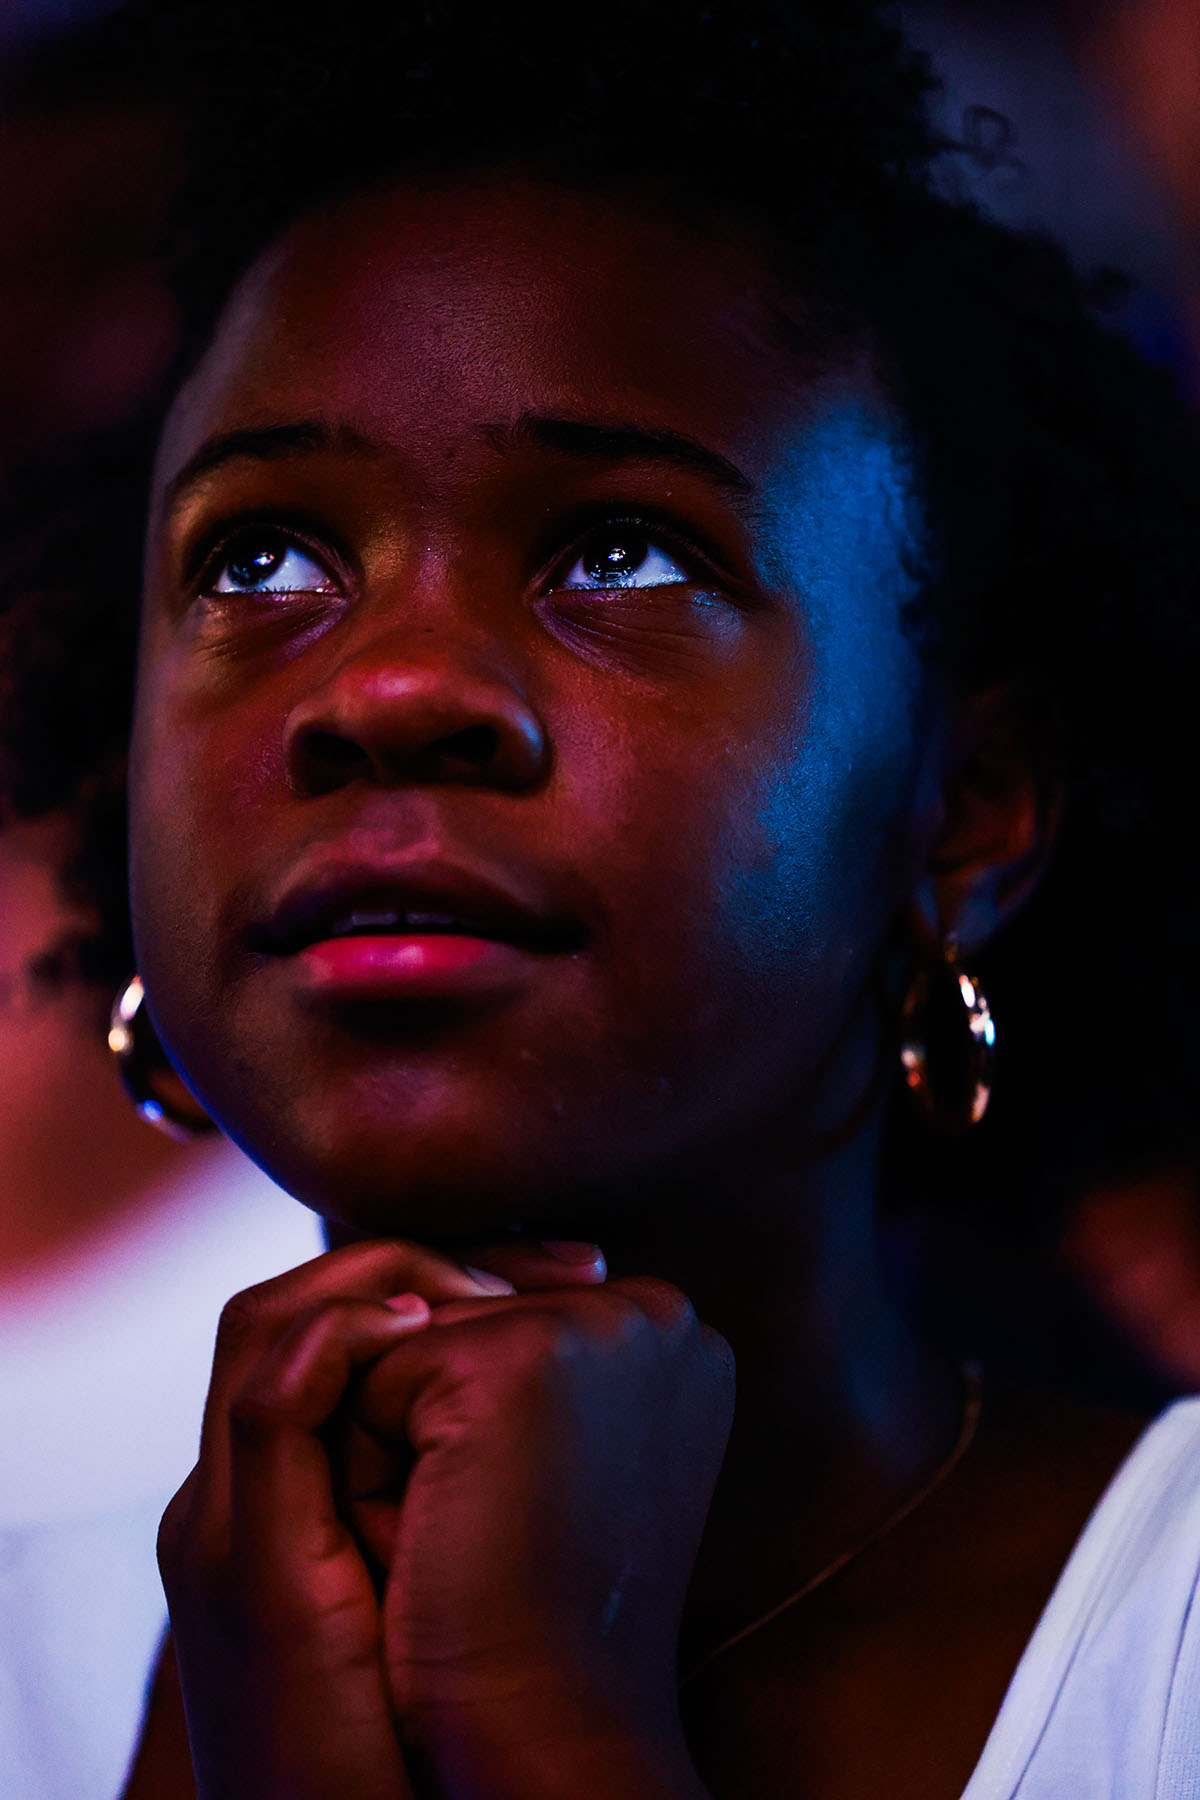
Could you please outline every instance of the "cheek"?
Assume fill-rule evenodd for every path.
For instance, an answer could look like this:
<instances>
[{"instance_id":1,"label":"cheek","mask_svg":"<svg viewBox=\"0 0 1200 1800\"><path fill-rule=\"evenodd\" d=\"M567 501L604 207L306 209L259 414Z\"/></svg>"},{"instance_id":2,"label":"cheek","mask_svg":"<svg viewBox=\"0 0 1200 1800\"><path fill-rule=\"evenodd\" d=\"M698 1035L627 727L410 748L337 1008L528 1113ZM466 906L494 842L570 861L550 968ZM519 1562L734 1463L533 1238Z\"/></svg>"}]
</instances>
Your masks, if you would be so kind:
<instances>
[{"instance_id":1,"label":"cheek","mask_svg":"<svg viewBox=\"0 0 1200 1800\"><path fill-rule=\"evenodd\" d=\"M915 549L905 461L871 411L852 398L826 407L805 439L803 456L783 481L774 504L772 578L806 620L810 661L804 684L804 714L789 744L780 742L753 806L768 853L763 871L746 870L743 886L764 917L777 921L777 942L791 941L816 990L850 996L861 990L913 876L912 838L929 695L919 653L901 623L915 591Z\"/></svg>"},{"instance_id":2,"label":"cheek","mask_svg":"<svg viewBox=\"0 0 1200 1800\"><path fill-rule=\"evenodd\" d=\"M743 982L763 1014L775 1017L797 1048L819 1054L868 974L897 901L892 813L876 782L837 782L828 761L808 744L797 746L793 758L746 796L735 826L738 839L719 888L719 908L727 936L735 944Z\"/></svg>"},{"instance_id":3,"label":"cheek","mask_svg":"<svg viewBox=\"0 0 1200 1800\"><path fill-rule=\"evenodd\" d=\"M861 739L831 698L827 729L822 714L764 743L762 735L708 748L657 773L652 805L635 785L612 797L610 854L628 864L613 940L623 976L611 985L615 1002L637 1008L644 1027L680 1077L703 1085L718 1069L723 1090L742 1085L738 1064L754 1084L790 1089L821 1061L864 985L902 893L900 855L910 772L893 733L884 747Z\"/></svg>"},{"instance_id":4,"label":"cheek","mask_svg":"<svg viewBox=\"0 0 1200 1800\"><path fill-rule=\"evenodd\" d=\"M841 630L815 634L803 715L775 734L749 780L742 780L726 810L727 857L717 872L717 910L747 993L763 1028L777 1032L800 1069L821 1058L869 982L910 882L910 839L920 761L915 660L899 637L871 644Z\"/></svg>"},{"instance_id":5,"label":"cheek","mask_svg":"<svg viewBox=\"0 0 1200 1800\"><path fill-rule=\"evenodd\" d=\"M233 710L216 706L186 678L186 659L171 648L159 654L151 642L142 655L130 761L130 885L135 943L139 964L151 990L164 990L165 984L195 990L202 975L213 986L223 981L222 923L249 847L255 844L270 815L270 797L283 775L278 719L273 728L252 700Z\"/></svg>"}]
</instances>

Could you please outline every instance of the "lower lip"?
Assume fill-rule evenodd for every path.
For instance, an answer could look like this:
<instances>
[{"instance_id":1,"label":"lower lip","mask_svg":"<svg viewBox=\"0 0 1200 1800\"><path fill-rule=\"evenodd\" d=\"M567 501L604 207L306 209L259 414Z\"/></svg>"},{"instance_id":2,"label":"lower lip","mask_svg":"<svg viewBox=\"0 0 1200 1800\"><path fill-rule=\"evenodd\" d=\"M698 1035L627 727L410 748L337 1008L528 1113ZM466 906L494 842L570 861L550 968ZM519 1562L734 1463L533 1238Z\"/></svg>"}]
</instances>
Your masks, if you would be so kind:
<instances>
[{"instance_id":1,"label":"lower lip","mask_svg":"<svg viewBox=\"0 0 1200 1800\"><path fill-rule=\"evenodd\" d=\"M335 1000L413 1000L484 996L517 986L529 973L534 954L507 942L456 934L422 935L350 936L313 943L296 955L306 990L313 995Z\"/></svg>"}]
</instances>

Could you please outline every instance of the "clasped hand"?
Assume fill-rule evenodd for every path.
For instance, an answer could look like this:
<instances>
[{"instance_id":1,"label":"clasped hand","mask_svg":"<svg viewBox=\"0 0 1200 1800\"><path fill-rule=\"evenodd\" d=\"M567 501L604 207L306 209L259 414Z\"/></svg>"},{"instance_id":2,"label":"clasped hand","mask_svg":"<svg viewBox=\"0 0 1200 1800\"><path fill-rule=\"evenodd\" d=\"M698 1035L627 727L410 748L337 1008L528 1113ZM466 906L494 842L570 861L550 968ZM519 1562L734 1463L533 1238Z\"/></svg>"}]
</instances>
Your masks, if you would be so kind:
<instances>
[{"instance_id":1,"label":"clasped hand","mask_svg":"<svg viewBox=\"0 0 1200 1800\"><path fill-rule=\"evenodd\" d=\"M601 1262L563 1262L538 1246L516 1242L474 1256L514 1290L491 1295L465 1268L414 1244L379 1242L343 1248L235 1298L222 1317L198 1465L166 1511L159 1543L200 1800L408 1800L414 1793L454 1800L586 1800L601 1794L696 1797L703 1793L683 1745L675 1699L675 1649L680 1613L732 1416L732 1358L677 1290L653 1278L604 1282Z\"/></svg>"}]
</instances>

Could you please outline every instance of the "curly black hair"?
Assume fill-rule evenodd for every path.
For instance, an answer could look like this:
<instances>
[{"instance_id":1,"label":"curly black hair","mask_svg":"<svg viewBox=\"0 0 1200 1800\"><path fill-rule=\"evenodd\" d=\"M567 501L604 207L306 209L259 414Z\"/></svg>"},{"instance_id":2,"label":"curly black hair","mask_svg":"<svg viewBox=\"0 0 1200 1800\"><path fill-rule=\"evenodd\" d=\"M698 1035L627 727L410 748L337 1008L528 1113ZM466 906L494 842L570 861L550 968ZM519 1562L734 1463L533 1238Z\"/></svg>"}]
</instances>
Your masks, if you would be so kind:
<instances>
[{"instance_id":1,"label":"curly black hair","mask_svg":"<svg viewBox=\"0 0 1200 1800\"><path fill-rule=\"evenodd\" d=\"M166 252L182 316L178 363L145 417L18 498L0 582L0 796L12 812L73 805L89 827L76 879L100 900L104 920L93 968L113 976L129 955L120 867L120 766L128 721L142 495L157 424L173 388L204 345L233 282L286 223L342 193L383 180L514 165L606 190L647 184L679 209L749 224L804 300L807 331L870 350L909 429L928 538L917 631L950 680L969 686L1008 681L1059 762L1069 796L1054 864L1033 901L983 959L1005 1060L994 1109L970 1144L930 1147L896 1122L897 1165L927 1190L970 1182L1014 1208L1078 1186L1097 1168L1134 1167L1194 1147L1192 1103L1200 1073L1190 943L1198 890L1190 720L1199 663L1200 437L1186 404L1097 312L1088 288L1053 244L1006 230L941 194L936 171L954 149L931 125L932 76L881 5L861 0L586 0L503 9L474 0L293 0L134 0L105 30L190 116L192 149Z\"/></svg>"}]
</instances>

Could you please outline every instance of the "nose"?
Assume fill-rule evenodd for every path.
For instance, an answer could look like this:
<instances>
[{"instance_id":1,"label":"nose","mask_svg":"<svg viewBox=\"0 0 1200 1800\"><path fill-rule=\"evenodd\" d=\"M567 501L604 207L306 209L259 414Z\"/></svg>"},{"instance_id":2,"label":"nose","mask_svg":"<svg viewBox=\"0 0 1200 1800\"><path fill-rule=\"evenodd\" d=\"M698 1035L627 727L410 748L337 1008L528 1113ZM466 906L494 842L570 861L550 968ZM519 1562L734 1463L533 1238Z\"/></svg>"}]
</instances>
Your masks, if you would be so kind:
<instances>
[{"instance_id":1,"label":"nose","mask_svg":"<svg viewBox=\"0 0 1200 1800\"><path fill-rule=\"evenodd\" d=\"M322 684L294 707L286 724L287 773L294 791L303 796L327 793L358 780L382 785L448 783L517 791L537 784L549 767L549 743L543 723L513 680L442 647L426 647L385 638L345 657Z\"/></svg>"}]
</instances>

